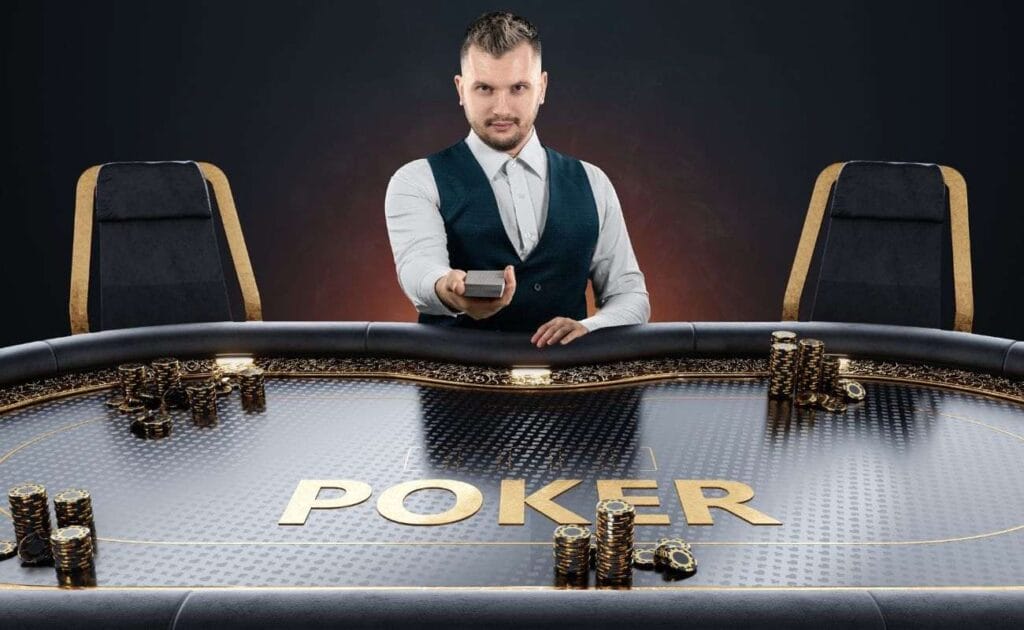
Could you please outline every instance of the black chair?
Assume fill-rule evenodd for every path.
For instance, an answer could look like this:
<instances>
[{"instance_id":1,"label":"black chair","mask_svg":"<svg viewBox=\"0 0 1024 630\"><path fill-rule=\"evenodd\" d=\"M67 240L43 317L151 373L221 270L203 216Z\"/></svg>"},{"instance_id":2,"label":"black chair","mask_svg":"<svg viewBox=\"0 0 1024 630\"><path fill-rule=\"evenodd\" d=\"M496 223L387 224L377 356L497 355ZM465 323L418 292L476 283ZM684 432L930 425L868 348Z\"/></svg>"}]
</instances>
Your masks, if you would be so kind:
<instances>
[{"instance_id":1,"label":"black chair","mask_svg":"<svg viewBox=\"0 0 1024 630\"><path fill-rule=\"evenodd\" d=\"M932 164L853 161L829 165L817 178L785 293L782 320L796 321L803 311L807 320L890 324L971 331L973 323L973 295L966 183L954 168ZM804 299L804 288L814 260L816 270L809 299Z\"/></svg>"},{"instance_id":2,"label":"black chair","mask_svg":"<svg viewBox=\"0 0 1024 630\"><path fill-rule=\"evenodd\" d=\"M90 281L99 295L99 307L92 318L96 330L167 324L232 320L209 193L212 189L237 277L247 321L262 319L259 295L227 178L217 166L201 162L124 162L91 167L79 177L77 188L70 299L71 332L75 334L90 331ZM96 274L91 274L91 258L98 257Z\"/></svg>"}]
</instances>

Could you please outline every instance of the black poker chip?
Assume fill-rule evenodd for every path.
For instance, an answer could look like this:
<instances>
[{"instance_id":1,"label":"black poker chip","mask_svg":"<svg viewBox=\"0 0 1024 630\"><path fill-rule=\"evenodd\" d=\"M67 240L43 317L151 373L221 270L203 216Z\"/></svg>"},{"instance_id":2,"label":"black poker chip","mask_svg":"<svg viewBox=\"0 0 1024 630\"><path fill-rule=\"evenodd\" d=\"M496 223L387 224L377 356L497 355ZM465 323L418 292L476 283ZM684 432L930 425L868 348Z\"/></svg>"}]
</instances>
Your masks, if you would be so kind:
<instances>
[{"instance_id":1,"label":"black poker chip","mask_svg":"<svg viewBox=\"0 0 1024 630\"><path fill-rule=\"evenodd\" d=\"M36 532L31 532L23 538L22 538L17 550L17 554L23 564L33 566L52 563L51 547L48 539L40 535Z\"/></svg>"},{"instance_id":2,"label":"black poker chip","mask_svg":"<svg viewBox=\"0 0 1024 630\"><path fill-rule=\"evenodd\" d=\"M690 550L683 548L671 548L667 553L663 566L670 571L683 574L687 574L695 572L697 568L697 562Z\"/></svg>"}]
</instances>

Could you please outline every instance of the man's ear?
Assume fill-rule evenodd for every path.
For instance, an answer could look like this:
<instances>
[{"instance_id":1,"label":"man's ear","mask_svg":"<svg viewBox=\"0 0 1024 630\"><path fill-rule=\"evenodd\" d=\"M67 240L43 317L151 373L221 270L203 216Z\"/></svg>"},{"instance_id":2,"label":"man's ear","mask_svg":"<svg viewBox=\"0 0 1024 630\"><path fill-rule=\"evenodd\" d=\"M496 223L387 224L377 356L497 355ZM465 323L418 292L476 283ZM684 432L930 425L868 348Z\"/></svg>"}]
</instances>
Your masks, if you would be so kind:
<instances>
[{"instance_id":1,"label":"man's ear","mask_svg":"<svg viewBox=\"0 0 1024 630\"><path fill-rule=\"evenodd\" d=\"M547 84L548 86L548 73L544 70L541 75L541 93L540 104L545 103Z\"/></svg>"},{"instance_id":2,"label":"man's ear","mask_svg":"<svg viewBox=\"0 0 1024 630\"><path fill-rule=\"evenodd\" d=\"M461 81L462 79L461 75L454 75L454 82L456 89L460 106L463 105L462 92L462 88L461 90L462 85Z\"/></svg>"}]
</instances>

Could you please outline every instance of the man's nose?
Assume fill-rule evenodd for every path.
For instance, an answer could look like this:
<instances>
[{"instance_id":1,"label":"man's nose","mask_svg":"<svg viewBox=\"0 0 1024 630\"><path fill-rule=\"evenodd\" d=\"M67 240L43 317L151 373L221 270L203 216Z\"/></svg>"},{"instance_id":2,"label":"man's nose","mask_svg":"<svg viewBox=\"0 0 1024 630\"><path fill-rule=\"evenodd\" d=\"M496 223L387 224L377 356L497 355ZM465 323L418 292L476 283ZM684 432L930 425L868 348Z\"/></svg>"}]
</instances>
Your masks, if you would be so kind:
<instances>
[{"instance_id":1,"label":"man's nose","mask_svg":"<svg viewBox=\"0 0 1024 630\"><path fill-rule=\"evenodd\" d=\"M493 106L493 113L496 115L502 115L511 113L510 104L510 96L503 91L499 91L496 96Z\"/></svg>"}]
</instances>

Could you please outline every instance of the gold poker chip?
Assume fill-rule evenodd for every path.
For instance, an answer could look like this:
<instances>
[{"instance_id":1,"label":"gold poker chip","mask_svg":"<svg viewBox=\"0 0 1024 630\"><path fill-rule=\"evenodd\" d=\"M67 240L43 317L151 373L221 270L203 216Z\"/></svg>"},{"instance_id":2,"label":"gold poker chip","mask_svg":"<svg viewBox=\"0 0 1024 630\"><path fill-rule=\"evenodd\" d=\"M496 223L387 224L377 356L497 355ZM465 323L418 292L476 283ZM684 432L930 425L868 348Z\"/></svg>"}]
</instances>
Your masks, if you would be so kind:
<instances>
[{"instance_id":1,"label":"gold poker chip","mask_svg":"<svg viewBox=\"0 0 1024 630\"><path fill-rule=\"evenodd\" d=\"M600 501L597 505L597 512L615 516L635 513L635 510L631 504L621 499L608 499Z\"/></svg>"},{"instance_id":2,"label":"gold poker chip","mask_svg":"<svg viewBox=\"0 0 1024 630\"><path fill-rule=\"evenodd\" d=\"M13 541L0 541L0 560L5 560L14 557L17 553L17 544Z\"/></svg>"},{"instance_id":3,"label":"gold poker chip","mask_svg":"<svg viewBox=\"0 0 1024 630\"><path fill-rule=\"evenodd\" d=\"M51 538L54 542L63 543L69 543L78 542L90 538L90 530L82 526L73 525L65 528L57 529L53 534Z\"/></svg>"},{"instance_id":4,"label":"gold poker chip","mask_svg":"<svg viewBox=\"0 0 1024 630\"><path fill-rule=\"evenodd\" d=\"M655 552L653 549L634 549L632 557L632 563L634 567L641 569L653 569L656 563Z\"/></svg>"},{"instance_id":5,"label":"gold poker chip","mask_svg":"<svg viewBox=\"0 0 1024 630\"><path fill-rule=\"evenodd\" d=\"M591 531L585 527L577 525L563 525L556 528L554 532L554 539L559 542L570 543L576 542L589 544L591 536Z\"/></svg>"},{"instance_id":6,"label":"gold poker chip","mask_svg":"<svg viewBox=\"0 0 1024 630\"><path fill-rule=\"evenodd\" d=\"M664 564L665 568L680 573L691 573L696 571L697 565L696 561L691 551L681 548L673 548L668 551Z\"/></svg>"},{"instance_id":7,"label":"gold poker chip","mask_svg":"<svg viewBox=\"0 0 1024 630\"><path fill-rule=\"evenodd\" d=\"M9 498L22 499L27 499L35 497L39 495L44 495L46 491L43 485L31 483L27 483L16 486L10 489L8 494Z\"/></svg>"},{"instance_id":8,"label":"gold poker chip","mask_svg":"<svg viewBox=\"0 0 1024 630\"><path fill-rule=\"evenodd\" d=\"M857 381L846 379L840 379L838 382L839 390L847 399L856 402L863 401L866 397L866 391L863 385Z\"/></svg>"}]
</instances>

